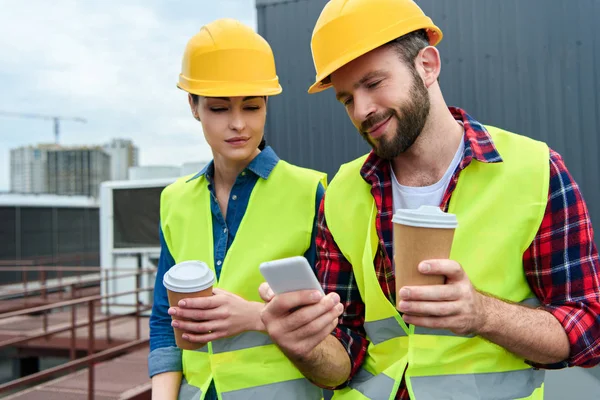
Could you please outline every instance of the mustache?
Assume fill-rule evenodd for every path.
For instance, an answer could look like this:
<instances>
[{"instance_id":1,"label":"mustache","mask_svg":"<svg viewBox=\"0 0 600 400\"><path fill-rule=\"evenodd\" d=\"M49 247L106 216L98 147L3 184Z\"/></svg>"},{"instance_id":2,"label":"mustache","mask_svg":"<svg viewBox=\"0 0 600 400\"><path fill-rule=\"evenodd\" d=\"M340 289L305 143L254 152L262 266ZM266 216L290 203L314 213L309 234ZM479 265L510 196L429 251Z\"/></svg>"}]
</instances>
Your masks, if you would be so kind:
<instances>
[{"instance_id":1,"label":"mustache","mask_svg":"<svg viewBox=\"0 0 600 400\"><path fill-rule=\"evenodd\" d=\"M372 116L367 119L361 123L360 128L361 133L367 134L370 129L379 124L383 122L396 114L393 110L388 110L386 111Z\"/></svg>"}]
</instances>

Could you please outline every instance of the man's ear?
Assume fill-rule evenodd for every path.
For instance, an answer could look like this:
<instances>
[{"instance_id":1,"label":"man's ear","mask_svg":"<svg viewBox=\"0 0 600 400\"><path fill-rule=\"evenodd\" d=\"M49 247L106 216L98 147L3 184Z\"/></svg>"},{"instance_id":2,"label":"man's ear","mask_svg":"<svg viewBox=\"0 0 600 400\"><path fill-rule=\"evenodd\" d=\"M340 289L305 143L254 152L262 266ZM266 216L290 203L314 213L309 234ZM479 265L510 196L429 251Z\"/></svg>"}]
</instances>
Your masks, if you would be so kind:
<instances>
[{"instance_id":1,"label":"man's ear","mask_svg":"<svg viewBox=\"0 0 600 400\"><path fill-rule=\"evenodd\" d=\"M438 80L441 70L441 58L438 49L433 46L428 46L421 50L417 58L417 67L420 71L425 85L428 88Z\"/></svg>"}]
</instances>

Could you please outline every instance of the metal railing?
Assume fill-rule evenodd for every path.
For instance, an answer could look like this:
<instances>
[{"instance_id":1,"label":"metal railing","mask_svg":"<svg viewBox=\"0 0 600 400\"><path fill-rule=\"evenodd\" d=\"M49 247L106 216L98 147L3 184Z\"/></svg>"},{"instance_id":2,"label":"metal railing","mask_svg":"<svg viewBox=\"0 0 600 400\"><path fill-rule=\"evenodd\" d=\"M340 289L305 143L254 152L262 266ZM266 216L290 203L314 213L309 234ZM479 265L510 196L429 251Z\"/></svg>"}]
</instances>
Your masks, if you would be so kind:
<instances>
[{"instance_id":1,"label":"metal railing","mask_svg":"<svg viewBox=\"0 0 600 400\"><path fill-rule=\"evenodd\" d=\"M124 271L125 274L114 275L118 272L114 269L95 267L44 266L36 267L26 267L16 266L12 267L0 266L0 273L5 272L21 272L22 280L20 283L13 283L0 285L0 300L10 297L20 297L40 296L46 300L49 292L55 291L59 294L59 298L62 299L67 288L72 290L72 285L65 285L62 279L71 278L75 278L78 286L89 285L116 279L131 277L142 274L149 274L155 272L155 269L121 268L118 271ZM27 272L39 272L40 278L34 281L38 283L39 288L31 288L28 286L34 282L27 279ZM47 276L47 272L57 272L56 284L48 284L49 280ZM16 286L20 284L23 286L23 290L1 290L8 286ZM76 276L64 277L63 272L87 272ZM94 277L97 273L98 277Z\"/></svg>"},{"instance_id":2,"label":"metal railing","mask_svg":"<svg viewBox=\"0 0 600 400\"><path fill-rule=\"evenodd\" d=\"M60 266L64 265L73 266L77 266L73 271L80 273L91 272L99 270L99 252L78 252L74 253L68 253L44 255L29 257L25 259L20 259L12 260L4 259L0 260L0 266L15 267L13 266L26 267L32 267L25 271L22 271L20 278L16 273L10 274L10 272L14 272L14 268L3 271L6 273L0 275L2 282L17 284L21 281L25 280L34 281L41 278L32 276L37 274L40 266ZM52 271L48 270L48 278L56 277L56 273ZM69 273L65 268L59 274L64 272Z\"/></svg>"},{"instance_id":3,"label":"metal railing","mask_svg":"<svg viewBox=\"0 0 600 400\"><path fill-rule=\"evenodd\" d=\"M99 258L99 252L79 252L77 253L73 253L57 255L49 255L30 257L26 259L14 260L0 260L0 265L9 266L15 265L24 266L38 266L59 263L73 262L78 265L81 265L83 260L94 260Z\"/></svg>"},{"instance_id":4,"label":"metal railing","mask_svg":"<svg viewBox=\"0 0 600 400\"><path fill-rule=\"evenodd\" d=\"M65 332L70 331L70 343L69 354L70 362L30 375L0 385L0 393L30 384L44 380L60 373L72 371L77 368L86 365L88 372L88 399L94 399L94 365L99 362L141 347L147 344L149 340L141 338L141 314L151 309L152 305L143 305L140 299L140 293L151 291L153 287L141 287L141 281L142 275L153 273L155 269L138 269L134 272L115 275L113 270L107 270L105 276L91 281L98 283L104 281L107 285L109 281L129 277L135 277L135 290L102 295L103 294L76 298L77 288L77 282L70 285L71 299L0 314L0 320L33 314L43 313L43 333L28 336L9 339L0 342L0 349L24 344L30 341L38 339L48 339L54 335ZM111 342L110 322L115 320L135 316L135 340L95 353L95 329L98 324L106 323L106 335L107 343ZM70 323L54 328L49 328L47 316L51 310L70 308ZM96 302L104 302L102 306L118 306L135 307L135 311L112 315L108 311L106 316L96 318ZM77 359L77 329L88 326L87 351L87 356ZM135 304L110 304L113 298L135 294ZM88 317L86 321L77 322L77 309L82 306L87 306ZM43 280L39 290L42 296L46 295L50 287ZM77 267L40 267L41 271L51 268L57 269L68 268L76 270ZM51 288L64 292L66 288L54 284ZM29 294L26 288L21 294ZM0 267L0 271L5 269Z\"/></svg>"},{"instance_id":5,"label":"metal railing","mask_svg":"<svg viewBox=\"0 0 600 400\"><path fill-rule=\"evenodd\" d=\"M102 272L104 276L100 276L82 281L81 279L76 283L65 285L60 281L55 285L48 285L45 279L44 271L60 271L64 270L75 271L81 270L81 267L37 267L41 273L43 277L38 288L29 290L25 281L23 290L5 291L0 294L0 301L5 297L15 298L16 297L25 299L25 306L27 303L26 299L34 295L38 294L44 303L48 302L48 291L56 291L60 300L64 299L64 293L68 290L71 295L71 299L77 298L80 290L83 286L87 286L104 282L108 289L109 281L127 278L136 277L136 288L141 287L140 280L142 276L155 272L155 269L119 269L125 273L117 274L115 270L104 268ZM44 332L47 333L48 323L46 309L41 306L38 307L28 308L30 314L43 312L43 322ZM134 305L107 303L103 303L107 310L106 314L110 314L110 307L130 307ZM0 273L9 269L20 270L24 267L0 267ZM110 342L110 324L107 322L107 337ZM10 313L0 314L0 319L8 317L4 317ZM113 297L117 297L133 293L123 293ZM132 315L132 313L122 314L125 316Z\"/></svg>"},{"instance_id":6,"label":"metal railing","mask_svg":"<svg viewBox=\"0 0 600 400\"><path fill-rule=\"evenodd\" d=\"M33 267L21 266L0 266L0 273L20 273L21 277L21 281L4 284L0 285L0 300L13 297L26 298L36 296L46 300L49 292L57 292L60 299L64 296L65 288L64 279L75 279L79 285L98 283L99 279L93 279L94 274L100 275L102 268L98 267L81 267L59 266L37 266ZM22 286L23 290L8 290L7 287L14 287L16 286ZM56 278L49 278L47 274L53 272L57 274ZM32 273L37 274L37 279L32 279L28 276ZM80 273L76 275L64 276L65 272L76 273ZM49 281L56 281L56 284L48 284Z\"/></svg>"}]
</instances>

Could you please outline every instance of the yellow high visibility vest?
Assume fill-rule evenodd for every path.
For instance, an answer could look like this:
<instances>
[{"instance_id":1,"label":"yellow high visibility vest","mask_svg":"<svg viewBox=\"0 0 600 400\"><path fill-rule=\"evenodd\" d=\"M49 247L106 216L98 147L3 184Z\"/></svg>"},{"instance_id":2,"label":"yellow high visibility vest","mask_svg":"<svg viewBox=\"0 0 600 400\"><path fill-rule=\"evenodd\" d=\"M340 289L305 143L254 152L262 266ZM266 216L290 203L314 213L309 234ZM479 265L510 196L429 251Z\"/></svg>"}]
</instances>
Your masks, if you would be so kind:
<instances>
[{"instance_id":1,"label":"yellow high visibility vest","mask_svg":"<svg viewBox=\"0 0 600 400\"><path fill-rule=\"evenodd\" d=\"M484 398L497 399L543 399L544 372L533 368L521 358L477 336L460 336L446 330L438 330L406 325L395 308L384 295L374 271L373 263L379 241L375 225L377 212L370 185L359 175L366 156L341 167L328 189L325 198L325 211L327 223L335 241L346 258L351 262L361 296L366 306L365 330L369 341L367 356L361 369L345 389L335 392L334 399L352 400L367 399L393 399L404 376L412 400L466 399ZM492 127L487 127L503 161L496 163L485 163L474 160L461 173L449 206L449 212L456 214L458 222L450 258L460 263L476 288L508 301L533 305L539 304L525 278L522 261L523 253L531 244L540 226L547 204L549 184L549 150L546 144Z\"/></svg>"},{"instance_id":2,"label":"yellow high visibility vest","mask_svg":"<svg viewBox=\"0 0 600 400\"><path fill-rule=\"evenodd\" d=\"M291 165L284 161L279 161L267 179L259 178L251 194L248 206L235 238L224 260L219 280L215 286L240 296L249 301L261 301L257 288L264 280L258 269L261 262L304 254L309 249L314 224L316 191L319 183L327 185L325 174ZM220 400L251 399L322 399L322 390L308 381L271 340L267 334L250 331L235 336L214 341L197 351L183 351L183 380L179 395L182 400L203 399L213 379ZM194 180L180 179L165 189L161 197L161 221L164 237L175 261L202 260L214 270L213 240L209 190L207 180L203 176Z\"/></svg>"}]
</instances>

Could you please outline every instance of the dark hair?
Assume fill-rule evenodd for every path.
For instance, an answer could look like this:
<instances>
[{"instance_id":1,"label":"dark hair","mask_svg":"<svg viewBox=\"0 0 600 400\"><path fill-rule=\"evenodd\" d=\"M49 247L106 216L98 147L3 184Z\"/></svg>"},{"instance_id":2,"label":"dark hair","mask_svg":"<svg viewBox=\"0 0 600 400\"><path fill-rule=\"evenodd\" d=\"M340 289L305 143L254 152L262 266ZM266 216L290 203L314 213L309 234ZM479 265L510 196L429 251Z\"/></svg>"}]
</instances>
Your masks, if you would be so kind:
<instances>
[{"instance_id":1,"label":"dark hair","mask_svg":"<svg viewBox=\"0 0 600 400\"><path fill-rule=\"evenodd\" d=\"M390 46L394 48L402 60L410 67L414 67L415 58L422 49L430 45L427 33L425 29L421 29L407 34L393 40L385 44L385 46Z\"/></svg>"},{"instance_id":2,"label":"dark hair","mask_svg":"<svg viewBox=\"0 0 600 400\"><path fill-rule=\"evenodd\" d=\"M260 143L258 147L258 149L262 151L266 146L267 145L264 136ZM199 96L195 94L191 94L193 104L196 105L198 104ZM265 98L266 101L266 96L264 96Z\"/></svg>"},{"instance_id":3,"label":"dark hair","mask_svg":"<svg viewBox=\"0 0 600 400\"><path fill-rule=\"evenodd\" d=\"M264 150L267 144L266 145L266 141L263 135L263 138L260 143L258 147L258 149L262 151L263 150Z\"/></svg>"}]
</instances>

